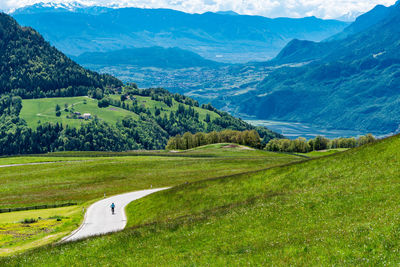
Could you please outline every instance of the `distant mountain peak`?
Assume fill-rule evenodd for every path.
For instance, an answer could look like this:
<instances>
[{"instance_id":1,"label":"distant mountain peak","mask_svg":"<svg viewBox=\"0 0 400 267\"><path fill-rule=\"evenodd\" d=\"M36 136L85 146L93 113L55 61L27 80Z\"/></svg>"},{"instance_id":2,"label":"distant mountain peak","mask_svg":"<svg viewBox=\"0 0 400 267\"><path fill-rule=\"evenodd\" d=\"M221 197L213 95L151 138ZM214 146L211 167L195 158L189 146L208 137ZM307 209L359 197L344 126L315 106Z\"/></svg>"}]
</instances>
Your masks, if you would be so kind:
<instances>
[{"instance_id":1,"label":"distant mountain peak","mask_svg":"<svg viewBox=\"0 0 400 267\"><path fill-rule=\"evenodd\" d=\"M111 9L116 7L115 5L101 6L95 6L79 3L81 2L59 3L49 2L43 3L45 2L42 2L31 5L28 5L14 10L10 10L8 13L13 15L24 14L30 14L46 12L80 12L92 14L97 14L105 12Z\"/></svg>"},{"instance_id":2,"label":"distant mountain peak","mask_svg":"<svg viewBox=\"0 0 400 267\"><path fill-rule=\"evenodd\" d=\"M219 11L215 12L216 14L225 15L229 15L236 16L240 15L240 14L231 10L226 10L228 11Z\"/></svg>"},{"instance_id":3,"label":"distant mountain peak","mask_svg":"<svg viewBox=\"0 0 400 267\"><path fill-rule=\"evenodd\" d=\"M76 2L64 3L42 2L38 2L40 3L32 4L34 5L25 6L14 11L19 11L17 10L24 11L34 10L45 9L61 9L69 11L73 11L79 8L84 8L89 6Z\"/></svg>"},{"instance_id":4,"label":"distant mountain peak","mask_svg":"<svg viewBox=\"0 0 400 267\"><path fill-rule=\"evenodd\" d=\"M362 14L363 14L363 12L355 11L351 11L341 16L336 18L338 20L348 22L354 22L357 18L358 17Z\"/></svg>"}]
</instances>

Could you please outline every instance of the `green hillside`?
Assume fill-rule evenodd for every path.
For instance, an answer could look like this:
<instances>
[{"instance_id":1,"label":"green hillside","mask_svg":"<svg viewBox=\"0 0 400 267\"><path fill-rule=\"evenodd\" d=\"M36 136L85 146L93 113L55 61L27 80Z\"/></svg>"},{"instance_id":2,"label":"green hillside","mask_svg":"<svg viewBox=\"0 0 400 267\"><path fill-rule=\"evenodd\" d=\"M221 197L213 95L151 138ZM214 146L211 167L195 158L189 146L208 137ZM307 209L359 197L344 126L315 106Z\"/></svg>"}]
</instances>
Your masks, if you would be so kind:
<instances>
[{"instance_id":1,"label":"green hillside","mask_svg":"<svg viewBox=\"0 0 400 267\"><path fill-rule=\"evenodd\" d=\"M136 120L139 120L139 114L114 106L109 106L105 108L98 108L98 100L86 97L63 97L60 98L22 99L22 109L20 115L20 117L24 119L30 127L34 128L38 126L39 124L48 122L55 123L61 123L65 125L69 125L74 127L78 127L83 123L87 123L90 121L75 119L70 119L66 117L70 114L71 107L74 111L82 114L89 113L93 116L97 116L101 120L110 124L114 124L121 120L127 116L130 116ZM141 106L149 110L154 115L156 109L160 109L160 116L167 115L178 110L179 103L173 99L173 104L171 107L160 101L152 100L151 97L140 96L136 95L137 105ZM195 111L199 114L199 120L205 122L207 114L209 115L211 120L221 117L217 113L198 107L193 107ZM61 106L61 116L57 118L55 110L56 105ZM110 98L118 101L122 95L111 95ZM127 99L124 103L132 105L133 101ZM187 109L190 107L185 104L181 104ZM66 104L68 111L63 110Z\"/></svg>"},{"instance_id":2,"label":"green hillside","mask_svg":"<svg viewBox=\"0 0 400 267\"><path fill-rule=\"evenodd\" d=\"M172 186L208 178L214 178L244 172L257 170L301 160L302 158L290 155L230 147L227 143L199 148L195 150L176 153L162 151L154 152L125 152L121 153L109 152L71 152L51 153L41 156L31 156L4 158L0 158L0 165L8 164L47 163L40 165L15 166L0 169L2 188L0 192L0 209L59 204L72 202L78 205L63 208L32 210L7 213L0 213L0 256L8 255L26 249L56 241L78 227L83 216L82 209L99 198L116 194L155 187ZM39 221L27 225L20 222L31 218Z\"/></svg>"},{"instance_id":3,"label":"green hillside","mask_svg":"<svg viewBox=\"0 0 400 267\"><path fill-rule=\"evenodd\" d=\"M138 115L129 111L117 107L99 108L97 100L86 97L64 97L62 98L53 98L31 99L22 100L22 109L20 115L20 117L26 121L29 127L36 128L41 123L51 122L52 123L61 123L65 125L69 125L74 127L78 127L83 123L88 123L89 121L74 119L68 119L67 116L71 113L63 110L66 103L69 111L73 107L75 112L79 112L82 114L89 113L93 116L97 116L102 120L108 123L113 124L127 116L131 116L138 119ZM61 117L56 117L55 106L58 104L61 108Z\"/></svg>"},{"instance_id":4,"label":"green hillside","mask_svg":"<svg viewBox=\"0 0 400 267\"><path fill-rule=\"evenodd\" d=\"M165 148L170 137L187 133L209 132L226 130L247 131L257 131L262 145L274 138L283 137L263 127L256 127L249 124L224 112L217 110L209 104L200 106L198 102L188 97L177 94L173 94L162 88L140 89L134 84L129 84L120 88L104 92L99 89L94 92L93 99L87 96L52 98L22 99L18 97L5 96L0 99L0 114L5 113L0 119L0 154L5 155L39 153L61 151L122 151L142 149L152 150ZM228 142L227 139L220 142ZM88 114L87 118L83 117Z\"/></svg>"},{"instance_id":5,"label":"green hillside","mask_svg":"<svg viewBox=\"0 0 400 267\"><path fill-rule=\"evenodd\" d=\"M288 165L254 173L240 174L229 177L207 180L186 184L150 196L132 203L128 206L129 222L131 228L119 233L51 247L44 247L16 257L2 259L3 264L14 266L26 262L33 265L117 265L230 265L234 264L243 265L396 265L400 263L398 250L400 246L399 231L400 222L398 200L400 196L400 137L396 136L378 142L331 156Z\"/></svg>"},{"instance_id":6,"label":"green hillside","mask_svg":"<svg viewBox=\"0 0 400 267\"><path fill-rule=\"evenodd\" d=\"M174 112L178 111L179 103L174 99L172 99L172 104L173 105L169 106L165 103L161 101L153 100L150 96L146 96L134 95L136 99L137 104L146 108L150 110L151 114L155 114L155 109L160 109L161 115L165 114L169 114L171 111ZM213 111L209 110L196 106L192 106L195 111L199 114L199 119L205 122L207 114L209 115L211 120L213 120L220 117L220 115ZM117 100L121 97L118 95L113 95L110 97ZM126 103L133 104L133 100L126 100ZM182 103L186 109L190 106Z\"/></svg>"}]
</instances>

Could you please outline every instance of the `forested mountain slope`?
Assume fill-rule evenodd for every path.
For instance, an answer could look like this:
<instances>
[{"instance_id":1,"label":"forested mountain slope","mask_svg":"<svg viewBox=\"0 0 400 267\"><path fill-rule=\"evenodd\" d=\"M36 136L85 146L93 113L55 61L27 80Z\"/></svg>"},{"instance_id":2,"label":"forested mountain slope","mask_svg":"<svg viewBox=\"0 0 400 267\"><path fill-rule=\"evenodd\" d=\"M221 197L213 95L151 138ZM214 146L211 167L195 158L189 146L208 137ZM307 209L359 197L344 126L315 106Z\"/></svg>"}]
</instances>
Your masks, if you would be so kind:
<instances>
[{"instance_id":1,"label":"forested mountain slope","mask_svg":"<svg viewBox=\"0 0 400 267\"><path fill-rule=\"evenodd\" d=\"M0 93L10 93L21 96L26 97L63 96L86 95L89 90L93 90L97 88L104 89L107 87L114 87L121 86L122 82L112 76L106 75L101 75L91 71L86 70L77 64L46 42L41 35L31 28L20 27L13 18L1 12L0 15Z\"/></svg>"},{"instance_id":2,"label":"forested mountain slope","mask_svg":"<svg viewBox=\"0 0 400 267\"><path fill-rule=\"evenodd\" d=\"M400 27L400 5L396 4L384 19L365 30L341 40L319 43L294 41L285 48L276 60L282 62L312 62L300 67L282 67L271 73L264 81L259 84L257 89L231 98L231 102L240 107L238 112L255 116L260 119L271 119L314 123L326 127L367 131L384 134L397 131L400 123L400 107L398 103L400 99Z\"/></svg>"}]
</instances>

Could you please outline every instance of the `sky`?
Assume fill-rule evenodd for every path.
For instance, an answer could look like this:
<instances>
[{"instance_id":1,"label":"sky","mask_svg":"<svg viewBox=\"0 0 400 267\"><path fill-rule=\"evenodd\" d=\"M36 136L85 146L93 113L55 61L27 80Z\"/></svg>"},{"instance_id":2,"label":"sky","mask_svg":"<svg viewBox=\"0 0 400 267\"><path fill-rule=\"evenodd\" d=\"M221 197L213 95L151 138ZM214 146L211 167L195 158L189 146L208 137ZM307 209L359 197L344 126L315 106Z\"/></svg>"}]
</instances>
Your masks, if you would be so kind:
<instances>
[{"instance_id":1,"label":"sky","mask_svg":"<svg viewBox=\"0 0 400 267\"><path fill-rule=\"evenodd\" d=\"M231 10L241 14L258 15L269 17L297 17L314 16L327 19L340 17L347 14L354 15L366 12L378 4L386 5L386 6L394 4L397 0L52 0L0 0L0 9L5 11L40 2L48 2L65 3L76 2L86 5L100 5L105 6L112 5L148 8L168 8L191 13L203 13L209 10L213 12Z\"/></svg>"}]
</instances>

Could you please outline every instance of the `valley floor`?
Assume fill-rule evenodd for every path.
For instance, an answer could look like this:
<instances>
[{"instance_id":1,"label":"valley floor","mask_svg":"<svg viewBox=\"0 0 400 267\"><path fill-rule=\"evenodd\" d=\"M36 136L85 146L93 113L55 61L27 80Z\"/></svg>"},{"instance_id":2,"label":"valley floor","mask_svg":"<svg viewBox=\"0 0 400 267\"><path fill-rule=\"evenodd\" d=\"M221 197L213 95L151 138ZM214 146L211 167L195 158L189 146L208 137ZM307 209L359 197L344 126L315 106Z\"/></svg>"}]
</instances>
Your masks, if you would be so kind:
<instances>
[{"instance_id":1,"label":"valley floor","mask_svg":"<svg viewBox=\"0 0 400 267\"><path fill-rule=\"evenodd\" d=\"M367 134L359 131L351 130L329 129L325 129L305 123L293 122L278 121L268 120L247 120L245 121L253 125L266 127L287 137L291 139L295 139L299 137L310 138L314 138L319 135L323 136L330 139L338 138L343 137L352 137L359 136Z\"/></svg>"}]
</instances>

